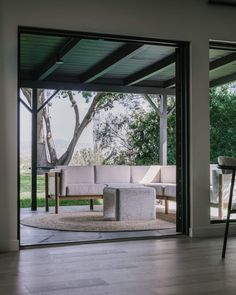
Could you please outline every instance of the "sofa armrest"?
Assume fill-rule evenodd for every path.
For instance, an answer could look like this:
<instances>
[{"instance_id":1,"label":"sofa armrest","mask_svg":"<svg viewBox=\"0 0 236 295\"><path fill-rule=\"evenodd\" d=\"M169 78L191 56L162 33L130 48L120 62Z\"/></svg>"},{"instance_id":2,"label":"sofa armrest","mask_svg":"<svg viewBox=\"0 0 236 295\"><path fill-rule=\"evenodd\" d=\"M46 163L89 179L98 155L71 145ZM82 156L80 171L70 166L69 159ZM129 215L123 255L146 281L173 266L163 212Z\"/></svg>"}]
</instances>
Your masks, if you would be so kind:
<instances>
[{"instance_id":1,"label":"sofa armrest","mask_svg":"<svg viewBox=\"0 0 236 295\"><path fill-rule=\"evenodd\" d=\"M211 192L211 202L214 203L228 202L228 199L230 190L231 178L231 174L227 174L223 173L221 169L220 169L217 168L212 170L212 176L211 174L212 179Z\"/></svg>"},{"instance_id":2,"label":"sofa armrest","mask_svg":"<svg viewBox=\"0 0 236 295\"><path fill-rule=\"evenodd\" d=\"M219 199L220 197L222 198L221 194L222 190L222 174L220 170L216 168L213 168L211 172L211 202L214 203L219 203Z\"/></svg>"},{"instance_id":3,"label":"sofa armrest","mask_svg":"<svg viewBox=\"0 0 236 295\"><path fill-rule=\"evenodd\" d=\"M52 196L61 195L61 174L62 174L60 170L52 169L57 171L52 171L50 170L49 172L45 173L45 181L46 193L48 196Z\"/></svg>"}]
</instances>

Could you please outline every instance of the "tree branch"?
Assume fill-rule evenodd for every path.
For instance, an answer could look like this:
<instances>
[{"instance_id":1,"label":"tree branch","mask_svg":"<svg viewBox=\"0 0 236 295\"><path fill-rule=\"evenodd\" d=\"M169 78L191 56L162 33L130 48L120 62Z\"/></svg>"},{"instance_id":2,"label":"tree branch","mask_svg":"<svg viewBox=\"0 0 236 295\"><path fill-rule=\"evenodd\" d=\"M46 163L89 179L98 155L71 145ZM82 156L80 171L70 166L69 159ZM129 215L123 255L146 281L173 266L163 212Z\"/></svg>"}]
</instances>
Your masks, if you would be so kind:
<instances>
[{"instance_id":1,"label":"tree branch","mask_svg":"<svg viewBox=\"0 0 236 295\"><path fill-rule=\"evenodd\" d=\"M43 112L43 116L46 128L46 138L48 150L50 158L50 160L51 164L56 164L57 162L57 155L55 145L53 138L51 127L51 124L49 115L48 106L45 106L42 111Z\"/></svg>"},{"instance_id":2,"label":"tree branch","mask_svg":"<svg viewBox=\"0 0 236 295\"><path fill-rule=\"evenodd\" d=\"M96 109L96 107L98 103L101 98L105 93L97 93L93 99L93 100L85 116L80 124L75 125L74 135L66 151L60 158L58 161L58 165L68 165L73 155L73 152L78 140L82 133L85 128L89 123L91 121Z\"/></svg>"},{"instance_id":3,"label":"tree branch","mask_svg":"<svg viewBox=\"0 0 236 295\"><path fill-rule=\"evenodd\" d=\"M105 96L110 96L108 100L104 103L104 101L102 101L98 102L98 103L96 107L95 111L98 112L103 109L105 109L111 107L112 104L116 101L120 99L120 95L114 94L110 94L104 93Z\"/></svg>"},{"instance_id":4,"label":"tree branch","mask_svg":"<svg viewBox=\"0 0 236 295\"><path fill-rule=\"evenodd\" d=\"M169 112L168 111L167 118L170 117L171 114L175 111L176 107L177 106L173 106Z\"/></svg>"},{"instance_id":5,"label":"tree branch","mask_svg":"<svg viewBox=\"0 0 236 295\"><path fill-rule=\"evenodd\" d=\"M111 126L110 124L110 128L112 132L111 135L113 138L113 139L116 138L119 140L120 140L120 144L125 148L129 149L129 150L131 149L127 143L127 141L120 135L118 130L115 130L115 129L111 127Z\"/></svg>"},{"instance_id":6,"label":"tree branch","mask_svg":"<svg viewBox=\"0 0 236 295\"><path fill-rule=\"evenodd\" d=\"M32 107L32 93L31 89L27 88L21 88L22 91L26 99L31 107Z\"/></svg>"},{"instance_id":7,"label":"tree branch","mask_svg":"<svg viewBox=\"0 0 236 295\"><path fill-rule=\"evenodd\" d=\"M161 116L160 110L158 108L151 98L150 99L149 95L145 94L143 94L144 96L151 106L155 111L155 113L156 111L158 115Z\"/></svg>"},{"instance_id":8,"label":"tree branch","mask_svg":"<svg viewBox=\"0 0 236 295\"><path fill-rule=\"evenodd\" d=\"M75 116L75 121L74 136L75 134L75 133L80 123L80 119L78 106L76 100L75 100L73 95L72 92L73 91L68 91L67 93L70 101L74 110Z\"/></svg>"}]
</instances>

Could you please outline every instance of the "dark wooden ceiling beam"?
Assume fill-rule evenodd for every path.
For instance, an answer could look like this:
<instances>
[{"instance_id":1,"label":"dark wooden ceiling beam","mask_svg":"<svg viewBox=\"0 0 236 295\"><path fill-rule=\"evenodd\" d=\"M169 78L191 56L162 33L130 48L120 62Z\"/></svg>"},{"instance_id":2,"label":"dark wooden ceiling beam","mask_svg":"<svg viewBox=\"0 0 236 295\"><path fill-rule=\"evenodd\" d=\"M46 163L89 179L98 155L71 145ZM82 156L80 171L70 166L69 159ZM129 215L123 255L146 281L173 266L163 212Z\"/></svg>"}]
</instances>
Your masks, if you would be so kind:
<instances>
[{"instance_id":1,"label":"dark wooden ceiling beam","mask_svg":"<svg viewBox=\"0 0 236 295\"><path fill-rule=\"evenodd\" d=\"M236 61L236 52L229 54L221 58L215 60L210 63L210 71L213 70L214 70L225 65L233 62Z\"/></svg>"},{"instance_id":2,"label":"dark wooden ceiling beam","mask_svg":"<svg viewBox=\"0 0 236 295\"><path fill-rule=\"evenodd\" d=\"M46 78L60 66L60 61L63 62L63 58L64 58L71 53L71 51L78 43L81 39L77 38L70 38L62 47L61 49L57 50L41 68L37 73L36 78L37 76L37 80L43 80Z\"/></svg>"},{"instance_id":3,"label":"dark wooden ceiling beam","mask_svg":"<svg viewBox=\"0 0 236 295\"><path fill-rule=\"evenodd\" d=\"M171 89L159 87L143 86L128 86L112 84L105 84L85 83L81 84L77 82L54 81L44 80L38 81L40 80L19 80L19 87L28 88L52 89L57 90L61 90L88 91L96 91L109 92L132 93L146 93L150 94L171 95L175 95L175 89L171 88Z\"/></svg>"},{"instance_id":4,"label":"dark wooden ceiling beam","mask_svg":"<svg viewBox=\"0 0 236 295\"><path fill-rule=\"evenodd\" d=\"M79 76L79 82L82 83L89 83L100 77L116 66L120 63L138 53L142 50L146 48L146 45L140 44L127 43L120 48L119 48L112 53L83 74Z\"/></svg>"},{"instance_id":5,"label":"dark wooden ceiling beam","mask_svg":"<svg viewBox=\"0 0 236 295\"><path fill-rule=\"evenodd\" d=\"M232 82L236 81L236 73L234 73L229 75L216 79L215 79L211 81L210 82L210 87L214 87L219 86Z\"/></svg>"},{"instance_id":6,"label":"dark wooden ceiling beam","mask_svg":"<svg viewBox=\"0 0 236 295\"><path fill-rule=\"evenodd\" d=\"M175 76L174 78L169 79L163 82L163 87L166 88L174 87L176 82Z\"/></svg>"},{"instance_id":7,"label":"dark wooden ceiling beam","mask_svg":"<svg viewBox=\"0 0 236 295\"><path fill-rule=\"evenodd\" d=\"M232 6L236 6L236 1L234 0L209 0L209 4L220 5Z\"/></svg>"},{"instance_id":8,"label":"dark wooden ceiling beam","mask_svg":"<svg viewBox=\"0 0 236 295\"><path fill-rule=\"evenodd\" d=\"M127 77L124 81L124 85L126 85L130 86L136 84L153 76L166 67L174 63L176 59L176 58L175 54L172 54L149 66Z\"/></svg>"}]
</instances>

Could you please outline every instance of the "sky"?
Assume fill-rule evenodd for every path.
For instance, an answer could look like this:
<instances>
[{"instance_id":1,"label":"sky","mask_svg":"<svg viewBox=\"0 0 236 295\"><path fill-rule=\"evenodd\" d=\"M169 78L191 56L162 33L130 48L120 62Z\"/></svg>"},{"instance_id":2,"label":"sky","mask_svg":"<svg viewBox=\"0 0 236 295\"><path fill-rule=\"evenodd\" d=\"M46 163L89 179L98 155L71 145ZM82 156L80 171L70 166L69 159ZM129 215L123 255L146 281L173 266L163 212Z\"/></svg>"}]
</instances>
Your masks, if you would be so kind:
<instances>
[{"instance_id":1,"label":"sky","mask_svg":"<svg viewBox=\"0 0 236 295\"><path fill-rule=\"evenodd\" d=\"M50 115L52 126L54 136L58 139L69 140L73 133L74 124L75 120L73 108L71 106L69 99L60 99L57 97L52 99L52 105L50 108ZM30 140L31 126L31 115L27 109L21 104L20 126L21 124L21 137L22 141L26 141L26 142ZM79 95L77 97L79 104L81 119L83 118L88 108L89 104L85 102L83 98ZM83 140L88 141L87 135Z\"/></svg>"},{"instance_id":2,"label":"sky","mask_svg":"<svg viewBox=\"0 0 236 295\"><path fill-rule=\"evenodd\" d=\"M56 97L51 100L50 112L51 124L53 136L56 146L60 141L60 145L66 145L71 139L73 135L75 121L75 117L73 108L68 98L60 98ZM31 115L29 111L21 104L20 115L20 124L21 152L25 157L28 153L30 156L31 136ZM84 148L93 148L94 145L93 140L93 120L86 128L79 139L76 149L77 150ZM81 94L77 94L75 97L78 103L81 122L89 107L90 103L86 103L84 99ZM126 108L117 103L115 108L108 111L114 113L123 113L128 111ZM21 94L21 98L26 101L22 93ZM102 111L101 117L106 114ZM58 146L60 150L61 147Z\"/></svg>"}]
</instances>

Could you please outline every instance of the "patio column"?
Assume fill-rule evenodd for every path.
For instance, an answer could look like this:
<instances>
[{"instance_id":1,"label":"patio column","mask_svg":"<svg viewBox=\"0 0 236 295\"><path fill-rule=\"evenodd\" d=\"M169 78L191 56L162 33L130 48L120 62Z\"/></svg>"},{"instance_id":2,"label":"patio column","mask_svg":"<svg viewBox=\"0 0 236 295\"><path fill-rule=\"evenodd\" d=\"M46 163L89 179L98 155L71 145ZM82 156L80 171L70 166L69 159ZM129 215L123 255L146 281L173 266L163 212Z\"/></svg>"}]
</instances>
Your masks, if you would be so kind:
<instances>
[{"instance_id":1,"label":"patio column","mask_svg":"<svg viewBox=\"0 0 236 295\"><path fill-rule=\"evenodd\" d=\"M31 210L36 212L37 208L37 123L38 93L38 89L33 87L32 92L32 128L31 149Z\"/></svg>"},{"instance_id":2,"label":"patio column","mask_svg":"<svg viewBox=\"0 0 236 295\"><path fill-rule=\"evenodd\" d=\"M163 165L167 165L167 95L161 95L160 106L160 164Z\"/></svg>"}]
</instances>

